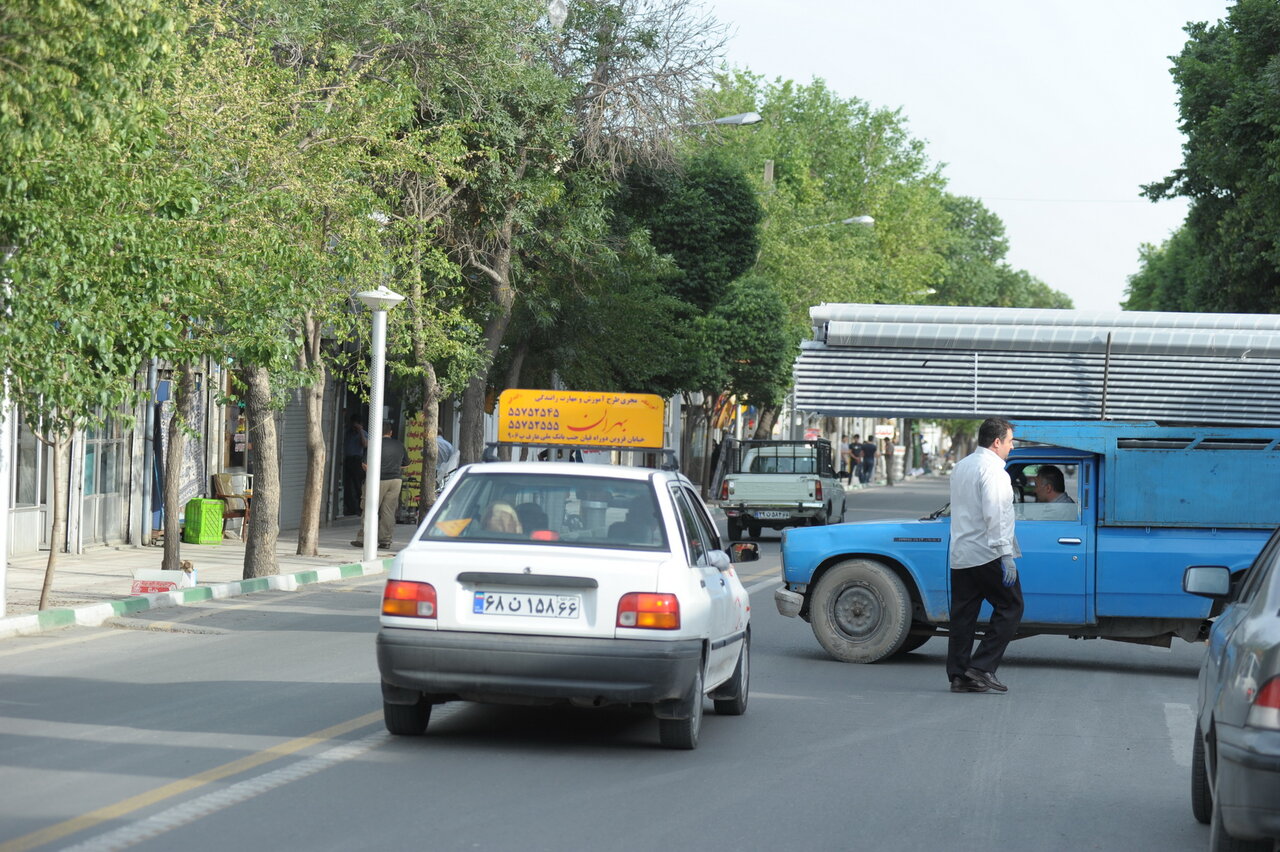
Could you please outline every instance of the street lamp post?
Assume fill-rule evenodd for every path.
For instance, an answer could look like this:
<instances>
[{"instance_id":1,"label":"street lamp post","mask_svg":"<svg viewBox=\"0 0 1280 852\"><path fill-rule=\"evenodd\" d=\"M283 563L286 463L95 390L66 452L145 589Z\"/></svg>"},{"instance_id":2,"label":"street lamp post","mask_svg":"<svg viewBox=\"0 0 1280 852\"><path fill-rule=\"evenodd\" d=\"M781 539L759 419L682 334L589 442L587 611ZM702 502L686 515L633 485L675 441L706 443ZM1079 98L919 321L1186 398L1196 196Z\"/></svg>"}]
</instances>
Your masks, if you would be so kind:
<instances>
[{"instance_id":1,"label":"street lamp post","mask_svg":"<svg viewBox=\"0 0 1280 852\"><path fill-rule=\"evenodd\" d=\"M372 312L372 329L370 383L370 408L368 422L364 508L362 520L363 540L362 561L371 561L376 557L381 455L381 446L383 427L383 394L385 359L387 312L403 301L404 297L383 285L376 290L357 293L356 297Z\"/></svg>"}]
</instances>

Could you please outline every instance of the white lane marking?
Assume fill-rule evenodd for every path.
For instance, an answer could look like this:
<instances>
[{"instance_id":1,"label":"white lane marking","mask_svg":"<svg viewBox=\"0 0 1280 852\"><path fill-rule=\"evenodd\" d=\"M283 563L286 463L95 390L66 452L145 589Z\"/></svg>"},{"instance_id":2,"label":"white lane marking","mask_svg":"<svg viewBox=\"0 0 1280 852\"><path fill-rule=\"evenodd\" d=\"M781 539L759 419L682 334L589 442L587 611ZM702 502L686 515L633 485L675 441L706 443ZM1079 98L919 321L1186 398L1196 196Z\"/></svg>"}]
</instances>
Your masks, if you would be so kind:
<instances>
[{"instance_id":1,"label":"white lane marking","mask_svg":"<svg viewBox=\"0 0 1280 852\"><path fill-rule=\"evenodd\" d=\"M1170 739L1170 746L1175 764L1183 768L1190 768L1192 760L1192 750L1195 727L1195 715L1190 705L1183 703L1164 703L1165 720Z\"/></svg>"},{"instance_id":2,"label":"white lane marking","mask_svg":"<svg viewBox=\"0 0 1280 852\"><path fill-rule=\"evenodd\" d=\"M381 731L329 749L293 764L241 782L166 809L150 816L96 836L72 847L67 852L111 852L127 848L289 783L319 772L335 764L356 757L388 739L389 734Z\"/></svg>"},{"instance_id":3,"label":"white lane marking","mask_svg":"<svg viewBox=\"0 0 1280 852\"><path fill-rule=\"evenodd\" d=\"M63 852L112 852L125 849L297 780L307 777L344 761L351 760L392 738L386 731L377 731L364 737L338 745L290 765L228 786L222 789L173 806L150 816L88 839ZM462 701L434 708L433 721L449 716L466 705Z\"/></svg>"},{"instance_id":4,"label":"white lane marking","mask_svg":"<svg viewBox=\"0 0 1280 852\"><path fill-rule=\"evenodd\" d=\"M761 590L768 588L775 588L781 586L781 581L775 577L755 583L745 588L749 595Z\"/></svg>"}]
</instances>

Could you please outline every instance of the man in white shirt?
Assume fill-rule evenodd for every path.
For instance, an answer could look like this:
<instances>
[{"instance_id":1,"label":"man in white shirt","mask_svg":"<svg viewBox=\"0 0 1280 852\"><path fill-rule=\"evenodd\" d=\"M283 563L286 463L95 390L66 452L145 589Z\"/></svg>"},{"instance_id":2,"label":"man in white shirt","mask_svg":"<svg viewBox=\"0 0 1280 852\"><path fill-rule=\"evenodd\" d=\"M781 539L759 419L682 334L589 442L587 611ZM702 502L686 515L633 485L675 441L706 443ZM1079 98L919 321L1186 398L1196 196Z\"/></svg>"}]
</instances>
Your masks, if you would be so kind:
<instances>
[{"instance_id":1,"label":"man in white shirt","mask_svg":"<svg viewBox=\"0 0 1280 852\"><path fill-rule=\"evenodd\" d=\"M1013 489L1004 464L1013 443L1013 426L1004 419L986 419L978 430L978 449L955 465L950 481L951 509L950 553L951 583L950 629L947 670L952 692L1007 692L1007 688L994 674L1020 623L1023 611L1023 599L1015 561L1021 554L1014 531ZM990 626L974 652L973 648L977 618L984 599L993 605Z\"/></svg>"}]
</instances>

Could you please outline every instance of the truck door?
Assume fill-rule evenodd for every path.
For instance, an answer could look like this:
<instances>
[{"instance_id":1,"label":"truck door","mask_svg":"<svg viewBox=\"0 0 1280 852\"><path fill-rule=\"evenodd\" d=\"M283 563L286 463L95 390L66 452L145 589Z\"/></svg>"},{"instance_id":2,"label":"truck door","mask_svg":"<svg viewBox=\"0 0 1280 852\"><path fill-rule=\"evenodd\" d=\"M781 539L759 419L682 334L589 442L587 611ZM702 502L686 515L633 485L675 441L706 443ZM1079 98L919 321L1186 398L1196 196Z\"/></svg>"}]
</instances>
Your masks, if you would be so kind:
<instances>
[{"instance_id":1,"label":"truck door","mask_svg":"<svg viewBox=\"0 0 1280 852\"><path fill-rule=\"evenodd\" d=\"M1094 501L1092 497L1092 467L1087 461L1061 460L1038 462L1021 459L1007 466L1014 488L1016 534L1023 556L1017 563L1025 602L1023 623L1066 624L1086 624L1095 619L1088 603L1090 568L1092 564Z\"/></svg>"}]
</instances>

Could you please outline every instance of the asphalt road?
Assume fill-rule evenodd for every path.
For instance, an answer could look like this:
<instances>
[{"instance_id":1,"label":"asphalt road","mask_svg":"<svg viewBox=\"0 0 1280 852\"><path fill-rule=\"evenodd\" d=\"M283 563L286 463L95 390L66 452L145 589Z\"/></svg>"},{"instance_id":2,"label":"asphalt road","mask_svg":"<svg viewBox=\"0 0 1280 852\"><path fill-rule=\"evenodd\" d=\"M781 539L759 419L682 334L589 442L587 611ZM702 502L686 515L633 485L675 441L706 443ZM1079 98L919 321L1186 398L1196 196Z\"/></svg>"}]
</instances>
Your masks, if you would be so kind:
<instances>
[{"instance_id":1,"label":"asphalt road","mask_svg":"<svg viewBox=\"0 0 1280 852\"><path fill-rule=\"evenodd\" d=\"M1014 643L1001 670L1009 695L952 695L943 674L944 642L935 638L910 655L873 666L848 666L828 659L804 623L777 615L770 596L777 578L777 537L766 534L760 563L741 566L754 595L751 706L742 718L707 716L696 752L660 749L654 720L642 712L451 705L436 710L425 738L391 738L382 728L373 642L381 580L371 579L158 611L113 627L84 628L0 642L0 852L24 849L257 850L679 850L807 849L828 850L1204 850L1209 832L1192 819L1188 799L1192 712L1200 646L1177 644L1171 650L1043 636ZM848 519L919 515L945 503L945 479L851 494Z\"/></svg>"}]
</instances>

